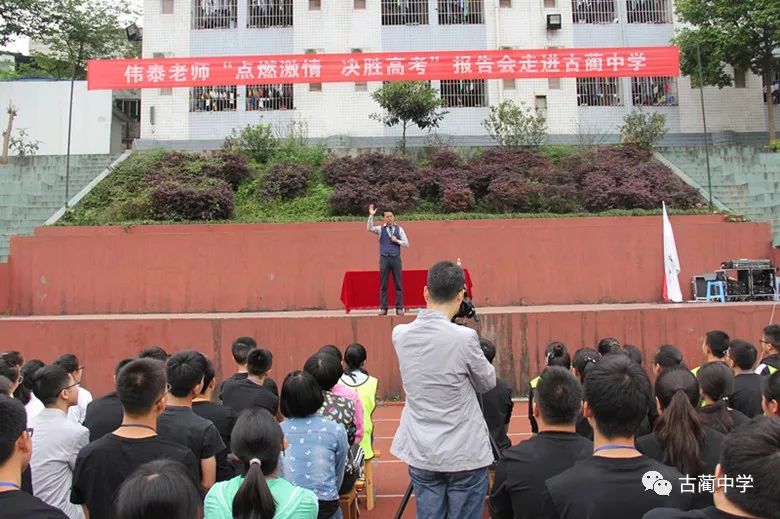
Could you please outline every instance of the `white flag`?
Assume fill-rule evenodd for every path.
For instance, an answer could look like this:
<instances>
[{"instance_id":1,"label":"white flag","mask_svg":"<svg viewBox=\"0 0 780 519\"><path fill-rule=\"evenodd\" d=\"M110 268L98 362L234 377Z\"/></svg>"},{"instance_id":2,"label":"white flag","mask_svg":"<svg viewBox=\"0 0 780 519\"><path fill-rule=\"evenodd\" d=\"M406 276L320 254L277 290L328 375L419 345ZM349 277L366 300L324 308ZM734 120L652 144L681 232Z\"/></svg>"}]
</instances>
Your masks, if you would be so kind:
<instances>
[{"instance_id":1,"label":"white flag","mask_svg":"<svg viewBox=\"0 0 780 519\"><path fill-rule=\"evenodd\" d=\"M663 211L663 243L664 265L664 276L663 297L665 302L682 302L683 299L678 277L681 269L674 236L671 224L666 210L665 203L662 203Z\"/></svg>"}]
</instances>

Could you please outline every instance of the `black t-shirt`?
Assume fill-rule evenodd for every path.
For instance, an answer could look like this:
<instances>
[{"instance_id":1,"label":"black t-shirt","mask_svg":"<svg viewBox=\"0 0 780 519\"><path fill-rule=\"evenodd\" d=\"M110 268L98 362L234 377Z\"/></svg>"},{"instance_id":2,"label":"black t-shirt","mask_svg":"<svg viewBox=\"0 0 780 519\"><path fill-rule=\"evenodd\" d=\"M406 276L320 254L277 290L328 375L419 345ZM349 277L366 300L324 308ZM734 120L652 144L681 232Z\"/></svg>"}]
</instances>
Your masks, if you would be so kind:
<instances>
[{"instance_id":1,"label":"black t-shirt","mask_svg":"<svg viewBox=\"0 0 780 519\"><path fill-rule=\"evenodd\" d=\"M705 437L700 449L699 457L700 465L698 473L687 475L695 479L700 475L714 475L720 457L723 450L724 435L710 428L704 427ZM640 437L636 441L637 447L643 454L664 464L664 450L655 433ZM696 492L693 498L692 507L697 508L701 508L713 505L713 494L709 492Z\"/></svg>"},{"instance_id":2,"label":"black t-shirt","mask_svg":"<svg viewBox=\"0 0 780 519\"><path fill-rule=\"evenodd\" d=\"M697 408L701 420L704 425L722 434L728 434L730 430L726 430L726 427L715 421L710 417L721 410L719 410L720 404L712 404ZM734 409L726 408L727 412L733 423L732 431L733 430L750 421L744 414Z\"/></svg>"},{"instance_id":3,"label":"black t-shirt","mask_svg":"<svg viewBox=\"0 0 780 519\"><path fill-rule=\"evenodd\" d=\"M492 519L538 519L541 515L542 497L546 490L545 481L573 466L575 462L592 456L593 447L592 442L575 433L557 432L543 432L508 449L504 450L496 468L495 478L490 497L490 510Z\"/></svg>"},{"instance_id":4,"label":"black t-shirt","mask_svg":"<svg viewBox=\"0 0 780 519\"><path fill-rule=\"evenodd\" d=\"M691 494L680 494L680 482L681 474L676 470L645 456L630 458L609 458L598 456L593 456L578 462L571 468L562 473L547 480L542 515L545 519L628 519L638 518L650 510L664 506L685 509L691 508ZM642 479L647 471L657 471L672 485L671 494L667 496L658 494L652 490L646 491Z\"/></svg>"},{"instance_id":5,"label":"black t-shirt","mask_svg":"<svg viewBox=\"0 0 780 519\"><path fill-rule=\"evenodd\" d=\"M155 436L147 438L133 439L120 437L113 434L108 434L86 446L78 453L73 474L73 483L70 499L73 504L86 504L91 519L111 519L115 516L113 511L115 495L122 483L142 464L159 459L169 459L181 462L185 465L188 474L200 489L199 463L189 449Z\"/></svg>"},{"instance_id":6,"label":"black t-shirt","mask_svg":"<svg viewBox=\"0 0 780 519\"><path fill-rule=\"evenodd\" d=\"M12 490L10 491L0 492L0 516L9 518L32 519L68 519L68 517L60 510L45 503L39 499L22 490Z\"/></svg>"},{"instance_id":7,"label":"black t-shirt","mask_svg":"<svg viewBox=\"0 0 780 519\"><path fill-rule=\"evenodd\" d=\"M90 432L89 441L92 442L112 432L118 428L122 421L124 411L116 392L112 392L89 403L87 407L86 414L83 424Z\"/></svg>"},{"instance_id":8,"label":"black t-shirt","mask_svg":"<svg viewBox=\"0 0 780 519\"><path fill-rule=\"evenodd\" d=\"M737 516L717 509L711 506L703 509L684 511L672 508L659 508L646 513L642 519L745 519L745 516Z\"/></svg>"},{"instance_id":9,"label":"black t-shirt","mask_svg":"<svg viewBox=\"0 0 780 519\"><path fill-rule=\"evenodd\" d=\"M248 378L248 372L239 373L237 372L227 379L220 384L218 395L221 400L224 391L224 387L228 384L232 382L244 380ZM267 376L263 383L263 386L270 390L278 399L279 394L278 387L274 380Z\"/></svg>"},{"instance_id":10,"label":"black t-shirt","mask_svg":"<svg viewBox=\"0 0 780 519\"><path fill-rule=\"evenodd\" d=\"M770 366L776 369L780 370L780 354L776 353L763 358L762 358L759 364L762 364L766 366ZM770 370L765 367L762 371L761 375L770 375Z\"/></svg>"},{"instance_id":11,"label":"black t-shirt","mask_svg":"<svg viewBox=\"0 0 780 519\"><path fill-rule=\"evenodd\" d=\"M236 475L235 467L229 462L228 457L230 450L230 437L238 415L230 408L226 406L207 401L201 401L197 402L193 402L192 410L199 416L212 422L217 429L226 447L216 455L217 465L217 481L223 481L230 479Z\"/></svg>"},{"instance_id":12,"label":"black t-shirt","mask_svg":"<svg viewBox=\"0 0 780 519\"><path fill-rule=\"evenodd\" d=\"M483 410L483 414L491 435L500 450L504 450L512 445L507 435L508 426L512 414L513 406L511 390L508 384L504 381L497 378L495 387L486 393L482 394Z\"/></svg>"},{"instance_id":13,"label":"black t-shirt","mask_svg":"<svg viewBox=\"0 0 780 519\"><path fill-rule=\"evenodd\" d=\"M761 405L762 399L762 386L763 380L762 376L754 373L736 375L734 382L734 392L729 398L729 406L741 412L749 418L752 418L763 413Z\"/></svg>"},{"instance_id":14,"label":"black t-shirt","mask_svg":"<svg viewBox=\"0 0 780 519\"><path fill-rule=\"evenodd\" d=\"M215 456L225 449L225 445L215 425L209 420L197 415L190 407L174 406L167 406L165 410L158 418L157 434L162 438L189 448L198 460L207 459Z\"/></svg>"},{"instance_id":15,"label":"black t-shirt","mask_svg":"<svg viewBox=\"0 0 780 519\"><path fill-rule=\"evenodd\" d=\"M225 385L222 399L224 404L232 409L238 414L245 409L253 407L260 407L268 410L274 417L277 413L279 401L277 396L270 390L248 379L244 379L235 381Z\"/></svg>"}]
</instances>

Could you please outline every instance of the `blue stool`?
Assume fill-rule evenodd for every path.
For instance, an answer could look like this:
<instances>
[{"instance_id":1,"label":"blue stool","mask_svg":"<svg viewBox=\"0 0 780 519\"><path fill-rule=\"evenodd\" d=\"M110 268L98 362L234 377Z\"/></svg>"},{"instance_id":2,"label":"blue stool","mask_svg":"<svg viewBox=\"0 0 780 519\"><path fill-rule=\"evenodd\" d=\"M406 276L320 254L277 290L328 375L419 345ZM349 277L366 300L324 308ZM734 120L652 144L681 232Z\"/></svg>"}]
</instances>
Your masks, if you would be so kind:
<instances>
[{"instance_id":1,"label":"blue stool","mask_svg":"<svg viewBox=\"0 0 780 519\"><path fill-rule=\"evenodd\" d=\"M720 300L720 302L726 302L725 289L725 283L722 281L707 281L706 296L706 301L710 302L714 300Z\"/></svg>"}]
</instances>

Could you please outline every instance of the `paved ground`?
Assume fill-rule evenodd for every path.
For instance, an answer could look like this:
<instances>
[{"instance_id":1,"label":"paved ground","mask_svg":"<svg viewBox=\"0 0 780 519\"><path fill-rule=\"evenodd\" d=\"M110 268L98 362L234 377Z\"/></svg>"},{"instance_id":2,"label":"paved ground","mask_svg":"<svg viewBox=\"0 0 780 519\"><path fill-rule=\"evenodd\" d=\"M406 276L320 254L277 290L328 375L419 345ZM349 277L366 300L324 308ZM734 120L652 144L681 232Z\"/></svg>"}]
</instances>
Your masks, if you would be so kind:
<instances>
[{"instance_id":1,"label":"paved ground","mask_svg":"<svg viewBox=\"0 0 780 519\"><path fill-rule=\"evenodd\" d=\"M375 475L377 491L377 498L376 507L371 512L367 512L361 499L361 518L392 519L409 482L407 468L405 464L391 455L389 451L393 436L398 426L403 405L389 404L377 408L374 414L375 432L375 447L381 451L381 458L375 462ZM512 443L516 444L530 436L530 427L527 417L527 402L523 401L516 401L509 432ZM414 498L412 498L403 518L414 518Z\"/></svg>"}]
</instances>

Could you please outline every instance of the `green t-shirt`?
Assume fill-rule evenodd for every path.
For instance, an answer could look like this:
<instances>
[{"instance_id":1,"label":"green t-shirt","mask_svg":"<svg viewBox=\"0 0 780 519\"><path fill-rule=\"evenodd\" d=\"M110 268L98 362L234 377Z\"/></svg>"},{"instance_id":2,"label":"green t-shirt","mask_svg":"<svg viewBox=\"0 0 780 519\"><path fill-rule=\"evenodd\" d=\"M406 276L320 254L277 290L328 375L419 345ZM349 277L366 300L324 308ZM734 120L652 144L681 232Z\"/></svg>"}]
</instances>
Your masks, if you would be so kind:
<instances>
[{"instance_id":1,"label":"green t-shirt","mask_svg":"<svg viewBox=\"0 0 780 519\"><path fill-rule=\"evenodd\" d=\"M318 512L318 504L317 497L312 491L295 486L283 478L266 480L276 503L276 512L273 519L316 519ZM244 476L238 476L226 481L217 483L212 486L205 499L204 506L204 513L205 519L233 519L232 506L233 499L244 480Z\"/></svg>"}]
</instances>

